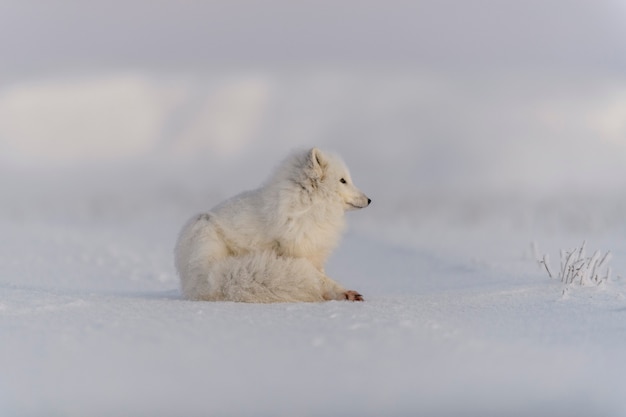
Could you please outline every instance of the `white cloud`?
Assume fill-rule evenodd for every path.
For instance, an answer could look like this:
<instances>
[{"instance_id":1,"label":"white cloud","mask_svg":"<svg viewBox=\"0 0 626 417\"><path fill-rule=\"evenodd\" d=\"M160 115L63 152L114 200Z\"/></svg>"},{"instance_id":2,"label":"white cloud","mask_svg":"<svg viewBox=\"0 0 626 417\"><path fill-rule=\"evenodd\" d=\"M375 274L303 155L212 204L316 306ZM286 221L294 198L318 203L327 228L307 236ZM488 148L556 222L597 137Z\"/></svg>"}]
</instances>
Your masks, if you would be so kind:
<instances>
[{"instance_id":1,"label":"white cloud","mask_svg":"<svg viewBox=\"0 0 626 417\"><path fill-rule=\"evenodd\" d=\"M71 163L120 158L136 155L151 148L159 136L165 109L161 106L153 88L145 80L132 76L110 76L103 78L55 81L20 84L0 92L0 144L4 149L5 156L10 155L18 161L22 159L47 163Z\"/></svg>"}]
</instances>

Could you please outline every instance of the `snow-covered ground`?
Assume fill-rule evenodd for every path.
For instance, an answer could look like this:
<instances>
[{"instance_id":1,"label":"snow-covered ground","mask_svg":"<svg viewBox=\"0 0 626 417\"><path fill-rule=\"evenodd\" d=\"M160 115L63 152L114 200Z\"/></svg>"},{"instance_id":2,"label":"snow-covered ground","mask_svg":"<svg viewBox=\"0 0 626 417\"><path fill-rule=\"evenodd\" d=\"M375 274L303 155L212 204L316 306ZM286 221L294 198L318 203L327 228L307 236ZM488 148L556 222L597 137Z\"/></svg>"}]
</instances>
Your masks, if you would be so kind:
<instances>
[{"instance_id":1,"label":"snow-covered ground","mask_svg":"<svg viewBox=\"0 0 626 417\"><path fill-rule=\"evenodd\" d=\"M2 415L415 415L625 415L623 346L626 341L624 285L617 279L602 288L572 288L564 298L561 284L547 277L531 258L530 243L521 233L503 235L494 226L481 237L465 231L447 245L425 235L410 242L378 221L354 226L328 266L329 273L367 295L364 303L333 302L321 304L254 305L181 301L172 265L171 250L178 226L185 218L185 205L166 198L129 208L120 195L107 212L85 212L74 203L62 214L48 215L45 203L29 201L39 205L32 213L4 212L2 219L0 304ZM624 270L625 244L614 234L606 238L593 236L592 242L614 250L614 270ZM573 242L577 240L557 237L551 244ZM368 217L363 213L350 213L351 217ZM423 235L418 227L411 232Z\"/></svg>"},{"instance_id":2,"label":"snow-covered ground","mask_svg":"<svg viewBox=\"0 0 626 417\"><path fill-rule=\"evenodd\" d=\"M553 125L536 115L532 129L544 135L521 144L509 138L466 141L449 136L441 143L427 136L409 116L428 107L420 94L399 94L429 84L420 79L397 81L372 76L350 81L337 76L334 86L322 92L314 86L333 84L327 77L300 75L291 78L177 79L108 77L83 80L74 90L61 81L15 87L1 96L3 146L2 205L0 209L0 412L3 416L132 415L306 415L493 415L626 416L626 327L624 213L623 182L623 142L579 138L572 146L548 140ZM179 228L187 217L242 189L254 187L290 148L310 144L340 150L351 166L356 183L374 199L371 208L348 214L350 229L326 269L332 277L366 295L365 303L254 305L184 301L179 296L171 252ZM602 287L565 287L537 265L535 252L549 254L556 269L559 250L578 246L585 238L589 249L612 250L612 280ZM388 94L388 104L372 110L369 102L355 101L350 92L366 88ZM107 140L90 137L109 123L119 130ZM219 86L223 106L211 107L207 97ZM511 112L505 111L494 123L505 129ZM441 98L443 104L463 107L452 94ZM385 126L395 126L396 132L376 140ZM63 106L57 95L69 90L71 99ZM456 122L448 119L432 123L429 130ZM302 131L303 139L287 140L294 130ZM379 115L379 124L365 117L369 111ZM348 122L337 121L334 111L341 111ZM399 108L409 113L394 123ZM108 113L121 101L128 107ZM291 111L286 123L274 120ZM69 116L81 110L80 121ZM90 101L85 89L98 97Z\"/></svg>"},{"instance_id":3,"label":"snow-covered ground","mask_svg":"<svg viewBox=\"0 0 626 417\"><path fill-rule=\"evenodd\" d=\"M410 242L372 218L366 226L355 225L328 266L329 273L367 295L366 303L333 302L321 304L254 305L181 301L172 265L171 250L177 229L187 212L168 196L131 207L118 194L105 212L83 210L73 202L64 213L48 214L45 202L28 202L39 206L30 213L6 210L2 218L0 309L2 340L0 354L3 415L407 415L625 415L623 346L626 341L624 288L621 280L614 280L603 288L572 288L564 298L561 283L548 278L531 258L530 243L521 233L504 236L493 226L482 238L465 230L447 245L425 235ZM613 268L624 270L624 244L613 235L591 241L614 250ZM350 217L368 217L364 211Z\"/></svg>"}]
</instances>

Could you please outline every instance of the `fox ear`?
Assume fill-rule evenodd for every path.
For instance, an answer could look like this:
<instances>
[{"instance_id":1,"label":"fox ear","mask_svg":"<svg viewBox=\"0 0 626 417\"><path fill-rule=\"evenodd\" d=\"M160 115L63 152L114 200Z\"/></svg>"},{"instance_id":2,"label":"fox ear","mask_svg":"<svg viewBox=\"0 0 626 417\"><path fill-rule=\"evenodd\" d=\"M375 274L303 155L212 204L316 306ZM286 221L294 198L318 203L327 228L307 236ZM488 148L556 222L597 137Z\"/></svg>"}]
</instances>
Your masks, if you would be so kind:
<instances>
[{"instance_id":1,"label":"fox ear","mask_svg":"<svg viewBox=\"0 0 626 417\"><path fill-rule=\"evenodd\" d=\"M308 165L311 171L312 177L316 179L322 179L327 166L327 162L324 156L320 150L316 148L311 148L308 153Z\"/></svg>"},{"instance_id":2,"label":"fox ear","mask_svg":"<svg viewBox=\"0 0 626 417\"><path fill-rule=\"evenodd\" d=\"M309 150L309 159L312 166L318 166L322 168L326 166L327 164L325 159L321 151L315 147Z\"/></svg>"}]
</instances>

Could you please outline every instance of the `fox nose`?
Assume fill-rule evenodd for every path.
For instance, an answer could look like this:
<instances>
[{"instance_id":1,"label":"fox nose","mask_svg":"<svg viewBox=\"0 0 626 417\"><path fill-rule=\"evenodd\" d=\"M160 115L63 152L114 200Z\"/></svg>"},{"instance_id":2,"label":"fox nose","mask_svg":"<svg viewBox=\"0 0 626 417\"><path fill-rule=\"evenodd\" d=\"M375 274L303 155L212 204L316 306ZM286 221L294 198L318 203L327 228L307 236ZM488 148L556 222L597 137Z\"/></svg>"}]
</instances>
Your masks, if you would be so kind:
<instances>
[{"instance_id":1,"label":"fox nose","mask_svg":"<svg viewBox=\"0 0 626 417\"><path fill-rule=\"evenodd\" d=\"M368 206L371 202L371 200L369 197L368 200Z\"/></svg>"}]
</instances>

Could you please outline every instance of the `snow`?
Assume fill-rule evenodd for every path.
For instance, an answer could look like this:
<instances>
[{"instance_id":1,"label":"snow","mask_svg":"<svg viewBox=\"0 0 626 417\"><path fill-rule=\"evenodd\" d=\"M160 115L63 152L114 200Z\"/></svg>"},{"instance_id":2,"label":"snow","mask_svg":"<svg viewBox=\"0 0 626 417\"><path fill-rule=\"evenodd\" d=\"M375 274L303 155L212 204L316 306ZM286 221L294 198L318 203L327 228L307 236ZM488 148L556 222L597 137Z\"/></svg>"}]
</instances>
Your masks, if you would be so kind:
<instances>
[{"instance_id":1,"label":"snow","mask_svg":"<svg viewBox=\"0 0 626 417\"><path fill-rule=\"evenodd\" d=\"M131 415L301 415L626 416L626 363L623 359L626 255L625 232L623 96L626 80L584 80L586 88L572 91L570 83L511 75L502 79L477 78L467 87L465 77L419 74L290 71L210 75L115 74L21 82L0 90L0 235L0 416ZM180 298L171 254L178 230L189 216L259 182L291 148L312 145L341 151L357 185L373 199L372 207L348 214L349 230L327 266L328 275L365 295L365 303L282 304L274 305L192 302ZM586 239L588 252L611 250L613 277L605 286L566 287L538 265L531 244L557 264L559 250L577 247Z\"/></svg>"},{"instance_id":2,"label":"snow","mask_svg":"<svg viewBox=\"0 0 626 417\"><path fill-rule=\"evenodd\" d=\"M0 315L3 340L0 350L5 415L110 415L121 414L164 415L364 415L425 413L431 415L533 415L622 414L623 374L622 348L626 335L623 327L624 297L612 286L602 291L590 288L572 290L575 297L565 300L560 297L561 286L536 272L514 273L458 260L350 234L328 270L369 296L365 303L346 303L257 305L181 301L171 266L169 227L158 233L159 240L122 227L33 225L13 228L5 223L2 228L12 241L3 247Z\"/></svg>"}]
</instances>

